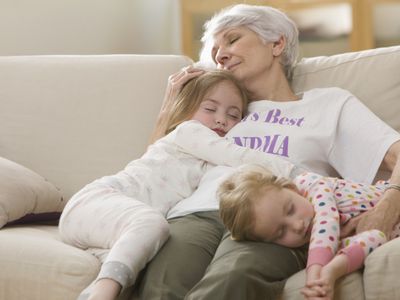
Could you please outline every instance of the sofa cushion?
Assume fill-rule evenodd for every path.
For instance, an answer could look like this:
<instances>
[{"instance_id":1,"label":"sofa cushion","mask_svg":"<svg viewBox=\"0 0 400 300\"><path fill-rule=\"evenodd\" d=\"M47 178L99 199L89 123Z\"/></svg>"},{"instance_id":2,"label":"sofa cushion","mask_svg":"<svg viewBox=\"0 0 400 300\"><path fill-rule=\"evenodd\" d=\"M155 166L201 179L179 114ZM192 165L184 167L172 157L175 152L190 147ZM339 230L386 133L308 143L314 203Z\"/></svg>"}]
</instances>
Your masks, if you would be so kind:
<instances>
[{"instance_id":1,"label":"sofa cushion","mask_svg":"<svg viewBox=\"0 0 400 300\"><path fill-rule=\"evenodd\" d=\"M365 261L364 280L365 300L372 300L376 299L385 300L400 299L400 291L398 286L400 265L400 238L397 238L383 245L370 254Z\"/></svg>"},{"instance_id":2,"label":"sofa cushion","mask_svg":"<svg viewBox=\"0 0 400 300\"><path fill-rule=\"evenodd\" d=\"M61 242L58 236L58 230L57 226L41 225L32 225L28 227L19 225L4 228L0 230L0 255L1 259L0 266L0 299L48 299L55 300L76 299L77 295L96 277L100 267L100 263L96 257L80 249L68 245Z\"/></svg>"},{"instance_id":3,"label":"sofa cushion","mask_svg":"<svg viewBox=\"0 0 400 300\"><path fill-rule=\"evenodd\" d=\"M0 157L0 228L7 224L19 222L40 221L49 220L58 218L65 205L65 202L59 190L51 183L44 178L33 171L12 161Z\"/></svg>"},{"instance_id":4,"label":"sofa cushion","mask_svg":"<svg viewBox=\"0 0 400 300\"><path fill-rule=\"evenodd\" d=\"M141 156L146 149L162 102L168 76L191 62L187 57L170 55L135 55L60 55L8 56L0 57L0 156L16 161L36 171L61 189L66 201L86 184L102 176L117 173L131 160Z\"/></svg>"},{"instance_id":5,"label":"sofa cushion","mask_svg":"<svg viewBox=\"0 0 400 300\"><path fill-rule=\"evenodd\" d=\"M400 88L400 78L399 74L400 66L400 46L392 46L394 47L379 48L356 52L352 52L329 56L325 56L309 58L303 58L295 68L292 83L293 89L297 92L303 91L317 87L340 87L349 90L378 116L398 131L400 131L400 118L398 117Z\"/></svg>"}]
</instances>

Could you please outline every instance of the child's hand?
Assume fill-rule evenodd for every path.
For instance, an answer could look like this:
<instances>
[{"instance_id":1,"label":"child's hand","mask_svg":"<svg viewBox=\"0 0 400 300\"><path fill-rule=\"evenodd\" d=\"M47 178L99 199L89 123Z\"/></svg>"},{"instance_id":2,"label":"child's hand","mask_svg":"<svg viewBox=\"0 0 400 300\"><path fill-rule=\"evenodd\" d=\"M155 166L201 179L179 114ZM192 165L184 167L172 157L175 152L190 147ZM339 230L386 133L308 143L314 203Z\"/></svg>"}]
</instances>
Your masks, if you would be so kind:
<instances>
[{"instance_id":1,"label":"child's hand","mask_svg":"<svg viewBox=\"0 0 400 300\"><path fill-rule=\"evenodd\" d=\"M321 268L320 274L320 278L313 280L308 281L306 287L302 290L302 294L304 295L307 300L319 299L320 300L334 300L334 291L335 283L337 276L334 269L329 264Z\"/></svg>"},{"instance_id":2,"label":"child's hand","mask_svg":"<svg viewBox=\"0 0 400 300\"><path fill-rule=\"evenodd\" d=\"M314 265L310 266L307 270L307 282L305 287L301 291L301 292L307 300L333 300L334 294L334 289L335 283L337 276L334 269L329 264L323 267L319 265Z\"/></svg>"},{"instance_id":3,"label":"child's hand","mask_svg":"<svg viewBox=\"0 0 400 300\"><path fill-rule=\"evenodd\" d=\"M322 267L323 266L315 264L308 267L306 273L306 277L307 277L305 286L301 291L305 298L306 299L310 300L315 299L322 299L324 298L320 298L325 296L324 291L322 288L317 285L315 285L315 281L320 279Z\"/></svg>"},{"instance_id":4,"label":"child's hand","mask_svg":"<svg viewBox=\"0 0 400 300\"><path fill-rule=\"evenodd\" d=\"M301 292L307 300L312 300L316 299L321 300L333 300L334 298L334 279L333 281L329 278L323 278L321 275L321 278L308 283L301 291Z\"/></svg>"},{"instance_id":5,"label":"child's hand","mask_svg":"<svg viewBox=\"0 0 400 300\"><path fill-rule=\"evenodd\" d=\"M331 298L327 298L325 291L322 287L314 283L317 281L315 281L311 283L306 285L301 291L304 297L304 299L311 300L327 300Z\"/></svg>"},{"instance_id":6,"label":"child's hand","mask_svg":"<svg viewBox=\"0 0 400 300\"><path fill-rule=\"evenodd\" d=\"M306 286L307 286L309 282L312 282L320 278L322 267L321 265L315 264L310 266L309 266L306 271Z\"/></svg>"}]
</instances>

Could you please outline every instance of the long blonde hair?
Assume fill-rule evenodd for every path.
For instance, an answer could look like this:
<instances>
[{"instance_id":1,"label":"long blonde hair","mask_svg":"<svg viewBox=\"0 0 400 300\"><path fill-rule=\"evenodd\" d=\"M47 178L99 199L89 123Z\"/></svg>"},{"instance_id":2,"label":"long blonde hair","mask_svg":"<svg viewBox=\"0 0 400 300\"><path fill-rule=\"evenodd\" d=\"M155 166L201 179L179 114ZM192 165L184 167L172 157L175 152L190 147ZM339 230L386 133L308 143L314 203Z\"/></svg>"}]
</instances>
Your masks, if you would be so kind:
<instances>
[{"instance_id":1,"label":"long blonde hair","mask_svg":"<svg viewBox=\"0 0 400 300\"><path fill-rule=\"evenodd\" d=\"M259 200L261 195L265 190L274 188L279 189L288 188L296 190L295 184L289 179L282 177L278 177L260 165L252 164L242 166L221 183L217 191L217 195L220 200L220 215L223 222L227 229L230 230L232 239L237 240L259 240L253 235L254 219L254 203Z\"/></svg>"},{"instance_id":2,"label":"long blonde hair","mask_svg":"<svg viewBox=\"0 0 400 300\"><path fill-rule=\"evenodd\" d=\"M186 83L178 95L171 110L167 120L166 130L165 134L167 134L176 128L181 123L191 118L195 113L208 92L218 84L224 81L232 82L242 100L243 108L242 117L244 116L247 110L248 98L246 90L242 85L230 72L222 70L210 70L197 77L192 79Z\"/></svg>"}]
</instances>

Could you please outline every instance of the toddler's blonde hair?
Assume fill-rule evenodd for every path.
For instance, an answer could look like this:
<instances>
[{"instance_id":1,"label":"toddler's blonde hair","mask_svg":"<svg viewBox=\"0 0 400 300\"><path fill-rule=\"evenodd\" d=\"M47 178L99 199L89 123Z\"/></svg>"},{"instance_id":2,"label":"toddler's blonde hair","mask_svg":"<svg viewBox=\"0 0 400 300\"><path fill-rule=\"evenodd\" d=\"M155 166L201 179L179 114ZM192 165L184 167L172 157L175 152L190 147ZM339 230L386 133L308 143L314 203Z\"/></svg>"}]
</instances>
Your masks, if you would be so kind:
<instances>
[{"instance_id":1,"label":"toddler's blonde hair","mask_svg":"<svg viewBox=\"0 0 400 300\"><path fill-rule=\"evenodd\" d=\"M227 229L230 230L232 239L239 241L246 240L261 241L253 234L254 220L254 204L259 200L261 195L268 189L274 188L279 189L288 188L296 190L296 186L290 179L279 177L260 165L252 164L241 166L241 167L223 181L220 185L217 191L217 195L220 201L220 215L223 222Z\"/></svg>"}]
</instances>

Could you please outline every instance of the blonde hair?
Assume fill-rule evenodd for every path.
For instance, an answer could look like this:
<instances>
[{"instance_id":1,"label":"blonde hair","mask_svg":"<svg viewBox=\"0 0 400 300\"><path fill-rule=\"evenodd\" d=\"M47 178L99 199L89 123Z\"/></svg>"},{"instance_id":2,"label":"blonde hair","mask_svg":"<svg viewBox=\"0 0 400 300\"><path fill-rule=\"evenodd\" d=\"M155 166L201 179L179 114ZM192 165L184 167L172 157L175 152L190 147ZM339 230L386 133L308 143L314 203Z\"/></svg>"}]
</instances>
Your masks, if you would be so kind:
<instances>
[{"instance_id":1,"label":"blonde hair","mask_svg":"<svg viewBox=\"0 0 400 300\"><path fill-rule=\"evenodd\" d=\"M201 75L190 80L185 84L177 96L167 121L166 131L165 135L172 131L181 123L191 118L195 113L208 92L218 84L224 81L229 81L233 84L242 100L243 107L242 112L242 118L247 111L248 99L247 92L244 87L230 72L223 70L215 70L217 69L207 71Z\"/></svg>"},{"instance_id":2,"label":"blonde hair","mask_svg":"<svg viewBox=\"0 0 400 300\"><path fill-rule=\"evenodd\" d=\"M221 183L217 191L217 195L220 200L220 215L223 222L227 229L230 230L232 239L239 241L244 240L260 240L253 234L254 218L254 204L259 200L261 195L268 189L274 188L279 189L288 188L296 190L295 184L289 179L277 176L272 173L260 165L253 164L249 164L241 167Z\"/></svg>"}]
</instances>

